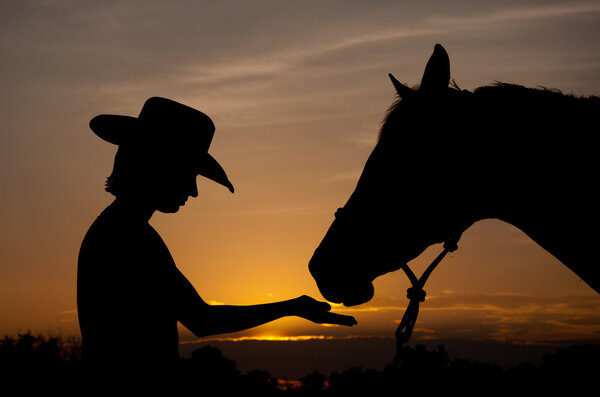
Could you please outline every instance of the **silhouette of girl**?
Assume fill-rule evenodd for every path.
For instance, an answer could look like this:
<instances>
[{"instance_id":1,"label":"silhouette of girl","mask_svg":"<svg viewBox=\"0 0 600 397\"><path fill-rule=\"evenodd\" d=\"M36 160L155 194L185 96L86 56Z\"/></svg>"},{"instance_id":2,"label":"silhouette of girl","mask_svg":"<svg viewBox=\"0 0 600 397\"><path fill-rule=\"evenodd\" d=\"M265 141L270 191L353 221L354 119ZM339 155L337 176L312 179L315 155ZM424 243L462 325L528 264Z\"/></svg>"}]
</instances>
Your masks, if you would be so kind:
<instances>
[{"instance_id":1,"label":"silhouette of girl","mask_svg":"<svg viewBox=\"0 0 600 397\"><path fill-rule=\"evenodd\" d=\"M138 117L99 115L91 120L90 127L99 137L118 146L113 172L107 180L106 189L116 197L94 222L84 238L79 255L77 289L77 301L82 340L83 359L99 368L142 366L146 368L165 368L178 361L178 321L199 337L243 330L287 316L298 316L314 322L347 325L357 324L354 318L329 312L330 305L306 296L280 302L248 306L210 305L203 301L186 277L178 270L168 249L159 235L148 222L154 212L175 213L191 197L198 197L196 178L199 174L225 186L233 193L234 189L222 167L208 152L215 128L210 118L201 112L171 100L156 97L147 100Z\"/></svg>"}]
</instances>

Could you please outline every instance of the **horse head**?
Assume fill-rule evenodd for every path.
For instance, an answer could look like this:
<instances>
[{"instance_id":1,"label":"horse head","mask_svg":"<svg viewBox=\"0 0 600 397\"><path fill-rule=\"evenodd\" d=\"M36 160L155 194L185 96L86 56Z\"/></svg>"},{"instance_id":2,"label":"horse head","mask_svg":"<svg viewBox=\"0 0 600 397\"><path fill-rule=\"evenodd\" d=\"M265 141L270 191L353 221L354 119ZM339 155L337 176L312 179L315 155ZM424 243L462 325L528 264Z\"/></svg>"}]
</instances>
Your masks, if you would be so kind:
<instances>
[{"instance_id":1,"label":"horse head","mask_svg":"<svg viewBox=\"0 0 600 397\"><path fill-rule=\"evenodd\" d=\"M390 108L381 129L379 140L368 159L355 190L344 206L337 211L333 222L310 261L309 268L323 296L329 301L350 306L368 302L374 294L373 280L379 276L394 270L418 256L428 247L434 244L448 241L457 242L463 232L479 217L477 200L464 194L466 164L473 160L464 141L464 126L452 122L472 110L471 93L450 86L450 64L448 55L442 46L438 44L427 64L419 87L414 89L402 84L389 74L399 98Z\"/></svg>"}]
</instances>

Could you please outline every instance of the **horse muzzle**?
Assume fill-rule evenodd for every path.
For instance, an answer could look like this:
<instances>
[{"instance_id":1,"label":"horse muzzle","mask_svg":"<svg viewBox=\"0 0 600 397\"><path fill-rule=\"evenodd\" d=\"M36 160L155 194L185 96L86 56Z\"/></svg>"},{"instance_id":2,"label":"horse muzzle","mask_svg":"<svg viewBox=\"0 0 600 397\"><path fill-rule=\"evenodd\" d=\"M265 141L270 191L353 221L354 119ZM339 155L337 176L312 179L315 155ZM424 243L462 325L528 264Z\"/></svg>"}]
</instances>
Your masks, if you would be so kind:
<instances>
[{"instance_id":1,"label":"horse muzzle","mask_svg":"<svg viewBox=\"0 0 600 397\"><path fill-rule=\"evenodd\" d=\"M309 264L309 270L311 274L316 282L320 292L326 300L335 303L342 303L346 306L355 306L367 302L372 299L374 292L374 287L372 283L372 279L353 276L345 270L343 266L339 266L326 267L325 263L320 261L318 255L314 255ZM337 268L341 270L331 270Z\"/></svg>"}]
</instances>

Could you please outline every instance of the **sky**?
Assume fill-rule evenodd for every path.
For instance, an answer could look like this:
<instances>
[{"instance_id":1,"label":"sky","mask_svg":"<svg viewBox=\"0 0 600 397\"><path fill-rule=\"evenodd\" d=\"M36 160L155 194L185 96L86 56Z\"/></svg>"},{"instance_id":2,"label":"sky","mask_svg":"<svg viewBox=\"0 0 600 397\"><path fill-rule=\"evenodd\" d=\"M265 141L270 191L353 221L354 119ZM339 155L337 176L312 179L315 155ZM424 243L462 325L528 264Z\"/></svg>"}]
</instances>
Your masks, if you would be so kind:
<instances>
[{"instance_id":1,"label":"sky","mask_svg":"<svg viewBox=\"0 0 600 397\"><path fill-rule=\"evenodd\" d=\"M218 1L23 1L0 2L0 186L0 336L28 331L79 338L76 305L76 266L79 247L87 228L113 197L104 191L104 181L111 171L116 147L97 138L88 128L89 119L103 113L137 116L147 97L164 96L201 110L213 119L217 130L209 152L223 165L236 189L234 196L221 186L198 177L199 195L174 215L156 214L150 221L166 242L177 264L207 302L245 305L283 300L306 294L323 300L308 270L308 261L332 221L335 210L346 202L374 145L385 111L395 99L388 72L408 85L418 84L435 43L441 43L450 54L452 78L465 90L499 81L552 88L578 95L600 95L600 1ZM416 339L490 340L533 345L558 340L600 340L600 296L515 227L492 219L476 224L463 235L458 250L445 259L428 281L427 294L413 335ZM397 271L376 279L374 300L354 308L335 306L332 310L357 317L356 327L319 326L291 317L243 332L217 338L287 340L392 336L406 306L407 278ZM419 274L441 248L435 245L410 264ZM184 329L179 329L182 344L198 339Z\"/></svg>"}]
</instances>

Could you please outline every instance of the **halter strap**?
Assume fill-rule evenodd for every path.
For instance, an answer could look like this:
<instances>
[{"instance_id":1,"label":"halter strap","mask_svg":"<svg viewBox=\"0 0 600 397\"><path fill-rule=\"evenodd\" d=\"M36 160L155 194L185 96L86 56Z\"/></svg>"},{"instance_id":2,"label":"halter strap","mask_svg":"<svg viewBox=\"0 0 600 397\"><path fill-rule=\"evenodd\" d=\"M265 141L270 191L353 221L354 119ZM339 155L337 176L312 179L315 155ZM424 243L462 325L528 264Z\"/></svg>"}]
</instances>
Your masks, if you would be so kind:
<instances>
[{"instance_id":1,"label":"halter strap","mask_svg":"<svg viewBox=\"0 0 600 397\"><path fill-rule=\"evenodd\" d=\"M393 361L394 365L399 364L401 357L402 347L410 338L418 316L420 302L424 302L426 294L423 288L428 277L445 256L448 252L452 252L459 248L454 240L449 240L444 243L444 249L431 263L418 280L407 264L402 264L400 268L405 272L411 283L412 287L408 288L406 297L410 300L402 319L395 333L396 339L396 354Z\"/></svg>"}]
</instances>

